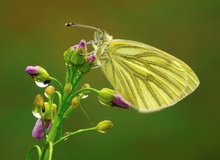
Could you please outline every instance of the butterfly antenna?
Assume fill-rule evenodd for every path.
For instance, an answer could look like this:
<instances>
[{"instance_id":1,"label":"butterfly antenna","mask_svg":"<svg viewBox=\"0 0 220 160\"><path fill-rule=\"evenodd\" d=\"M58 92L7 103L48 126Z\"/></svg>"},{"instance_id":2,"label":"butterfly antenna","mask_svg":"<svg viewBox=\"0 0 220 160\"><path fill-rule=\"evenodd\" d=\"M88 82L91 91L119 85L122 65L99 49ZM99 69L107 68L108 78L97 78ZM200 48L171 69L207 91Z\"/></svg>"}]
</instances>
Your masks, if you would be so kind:
<instances>
[{"instance_id":1,"label":"butterfly antenna","mask_svg":"<svg viewBox=\"0 0 220 160\"><path fill-rule=\"evenodd\" d=\"M66 23L65 26L68 26L79 27L92 29L97 31L102 32L101 30L95 27L81 24L77 24L72 22L68 23Z\"/></svg>"}]
</instances>

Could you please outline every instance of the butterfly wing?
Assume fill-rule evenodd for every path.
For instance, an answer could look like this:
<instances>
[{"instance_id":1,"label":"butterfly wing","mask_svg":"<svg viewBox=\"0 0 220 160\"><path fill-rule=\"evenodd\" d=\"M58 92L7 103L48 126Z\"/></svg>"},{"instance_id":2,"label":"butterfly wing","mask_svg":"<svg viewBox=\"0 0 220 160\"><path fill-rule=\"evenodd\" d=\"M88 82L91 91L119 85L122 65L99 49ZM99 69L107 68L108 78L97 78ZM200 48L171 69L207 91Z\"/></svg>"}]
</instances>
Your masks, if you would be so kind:
<instances>
[{"instance_id":1,"label":"butterfly wing","mask_svg":"<svg viewBox=\"0 0 220 160\"><path fill-rule=\"evenodd\" d=\"M186 64L180 60L167 53L148 45L139 42L124 40L111 40L108 45L103 54L99 58L101 65L102 70L108 79L115 89L117 91L128 101L133 105L133 107L141 112L150 112L159 110L174 104L188 95L196 89L199 84L199 80L191 68Z\"/></svg>"}]
</instances>

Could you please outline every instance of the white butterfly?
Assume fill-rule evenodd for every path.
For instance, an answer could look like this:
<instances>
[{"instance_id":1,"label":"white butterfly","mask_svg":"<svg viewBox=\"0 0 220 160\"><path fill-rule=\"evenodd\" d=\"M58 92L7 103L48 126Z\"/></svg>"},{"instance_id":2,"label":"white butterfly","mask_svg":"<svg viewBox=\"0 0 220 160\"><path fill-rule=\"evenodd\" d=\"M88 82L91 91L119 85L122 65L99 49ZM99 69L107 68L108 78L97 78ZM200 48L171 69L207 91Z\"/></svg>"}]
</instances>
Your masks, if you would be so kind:
<instances>
[{"instance_id":1,"label":"white butterfly","mask_svg":"<svg viewBox=\"0 0 220 160\"><path fill-rule=\"evenodd\" d=\"M139 110L139 112L150 112L159 110L172 105L184 98L196 89L199 84L199 80L196 75L190 67L182 61L167 53L151 46L139 42L127 40L114 39L105 32L93 27L70 23L66 26L77 26L95 29L95 37L93 43L95 50L95 54L99 62L104 73L116 91L120 93L122 97L132 104L135 109Z\"/></svg>"}]
</instances>

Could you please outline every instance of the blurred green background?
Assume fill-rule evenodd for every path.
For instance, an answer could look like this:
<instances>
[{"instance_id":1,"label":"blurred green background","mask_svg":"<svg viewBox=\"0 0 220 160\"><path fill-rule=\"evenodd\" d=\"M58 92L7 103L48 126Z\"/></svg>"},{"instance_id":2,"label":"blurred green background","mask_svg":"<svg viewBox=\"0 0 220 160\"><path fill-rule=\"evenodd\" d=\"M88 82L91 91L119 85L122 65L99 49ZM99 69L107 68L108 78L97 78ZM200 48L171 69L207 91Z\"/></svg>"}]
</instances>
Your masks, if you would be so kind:
<instances>
[{"instance_id":1,"label":"blurred green background","mask_svg":"<svg viewBox=\"0 0 220 160\"><path fill-rule=\"evenodd\" d=\"M11 0L0 0L0 19L1 75L0 84L1 94L0 98L1 106L0 117L1 121L0 126L0 141L1 147L0 156L2 160L24 160L29 148L36 143L42 146L42 142L32 138L31 133L36 120L31 113L33 101L36 94L43 93L44 90L36 86L30 76L25 73L25 66L30 65L40 65L46 68L51 75L64 82L65 68L62 57L64 51L81 39L91 40L93 36L93 30L78 28L68 28L63 25L67 22L73 22L90 25L106 30L116 38L130 39L146 43L168 52L189 64L197 74L201 82L199 88L189 96L174 106L159 112L148 114L141 114L132 109L126 110L104 107L99 103L94 95L89 96L86 100L83 100L82 105L94 124L109 118L114 124L114 128L104 135L97 132L90 132L77 135L54 148L54 160L63 160L78 159L82 160L97 159L118 159L137 160L141 159L156 160L215 160L220 159L220 108L219 101L220 97L219 90L220 74L219 70L220 46L220 0L187 0L183 1L169 0L131 0L127 1L119 0L106 1L102 0L84 1L73 1L69 0L55 1L49 0L45 1ZM64 124L64 131L72 131L82 128L90 127L92 125L79 107ZM94 87L98 89L111 86L100 70L96 69L86 76L82 83L89 83ZM36 159L35 152L32 159Z\"/></svg>"}]
</instances>

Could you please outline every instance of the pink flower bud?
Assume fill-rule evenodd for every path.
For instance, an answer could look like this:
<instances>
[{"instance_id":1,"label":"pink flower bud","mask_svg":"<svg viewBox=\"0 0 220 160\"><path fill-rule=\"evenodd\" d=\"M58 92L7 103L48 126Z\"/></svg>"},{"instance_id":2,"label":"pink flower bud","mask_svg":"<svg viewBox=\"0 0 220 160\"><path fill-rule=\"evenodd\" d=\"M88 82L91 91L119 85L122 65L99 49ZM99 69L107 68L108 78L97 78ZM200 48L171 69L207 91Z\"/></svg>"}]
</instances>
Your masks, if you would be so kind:
<instances>
[{"instance_id":1,"label":"pink flower bud","mask_svg":"<svg viewBox=\"0 0 220 160\"><path fill-rule=\"evenodd\" d=\"M37 120L32 132L32 136L38 139L43 139L44 137L44 133L42 124L42 120L40 119ZM51 121L49 120L45 120L44 122L46 130L46 132L48 132L50 128L51 124Z\"/></svg>"}]
</instances>

